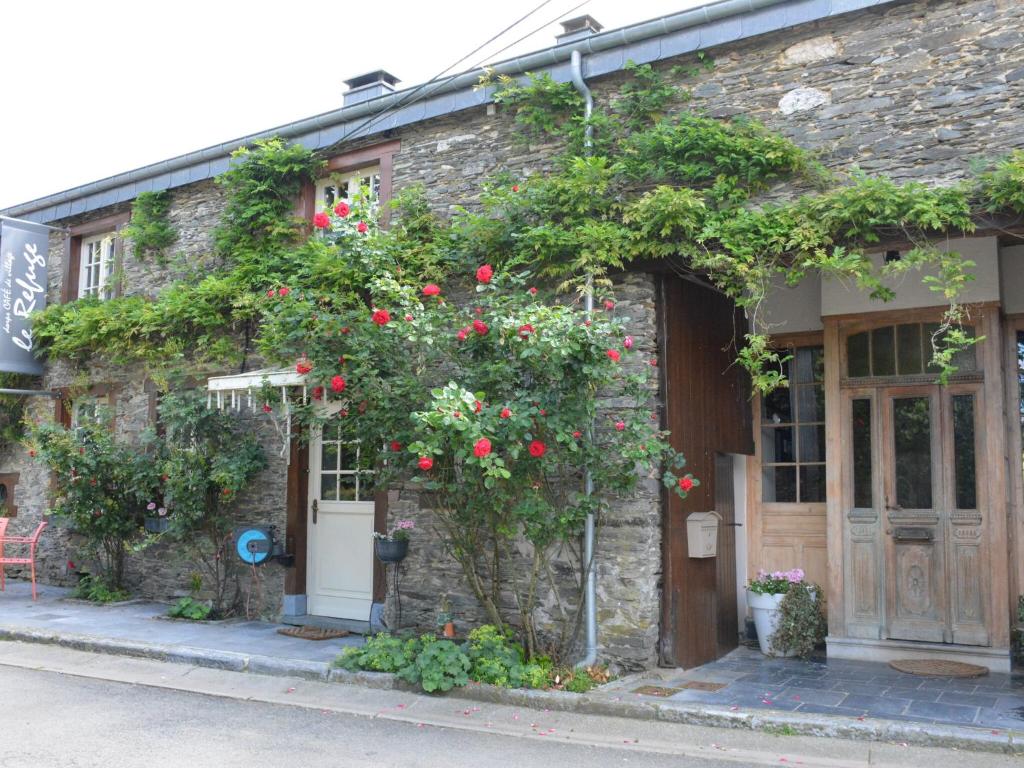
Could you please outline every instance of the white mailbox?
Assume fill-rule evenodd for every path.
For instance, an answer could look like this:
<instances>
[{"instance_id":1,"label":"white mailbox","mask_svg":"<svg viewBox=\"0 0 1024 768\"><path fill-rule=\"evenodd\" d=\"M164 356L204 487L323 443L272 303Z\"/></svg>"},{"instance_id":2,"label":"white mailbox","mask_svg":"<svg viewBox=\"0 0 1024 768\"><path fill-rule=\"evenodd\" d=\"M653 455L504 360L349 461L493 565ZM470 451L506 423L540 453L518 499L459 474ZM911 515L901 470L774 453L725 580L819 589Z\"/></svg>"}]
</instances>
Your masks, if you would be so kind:
<instances>
[{"instance_id":1,"label":"white mailbox","mask_svg":"<svg viewBox=\"0 0 1024 768\"><path fill-rule=\"evenodd\" d=\"M717 545L719 524L722 518L716 511L691 513L687 518L688 554L690 558L708 558L717 556Z\"/></svg>"}]
</instances>

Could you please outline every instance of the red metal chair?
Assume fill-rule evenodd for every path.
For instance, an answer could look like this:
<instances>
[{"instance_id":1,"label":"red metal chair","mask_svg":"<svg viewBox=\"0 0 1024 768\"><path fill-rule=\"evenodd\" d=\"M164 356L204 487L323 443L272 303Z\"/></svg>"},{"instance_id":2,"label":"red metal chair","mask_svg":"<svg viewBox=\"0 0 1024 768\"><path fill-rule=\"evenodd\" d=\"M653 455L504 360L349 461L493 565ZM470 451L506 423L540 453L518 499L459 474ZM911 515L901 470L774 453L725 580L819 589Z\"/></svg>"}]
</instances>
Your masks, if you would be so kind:
<instances>
[{"instance_id":1,"label":"red metal chair","mask_svg":"<svg viewBox=\"0 0 1024 768\"><path fill-rule=\"evenodd\" d=\"M5 532L8 520L3 518L0 522L0 591L5 590L5 580L4 567L9 564L30 564L33 601L36 600L35 555L39 539L43 530L47 527L48 523L44 521L39 524L31 536L6 536ZM27 547L27 556L17 557L4 555L4 548L5 544L15 544Z\"/></svg>"}]
</instances>

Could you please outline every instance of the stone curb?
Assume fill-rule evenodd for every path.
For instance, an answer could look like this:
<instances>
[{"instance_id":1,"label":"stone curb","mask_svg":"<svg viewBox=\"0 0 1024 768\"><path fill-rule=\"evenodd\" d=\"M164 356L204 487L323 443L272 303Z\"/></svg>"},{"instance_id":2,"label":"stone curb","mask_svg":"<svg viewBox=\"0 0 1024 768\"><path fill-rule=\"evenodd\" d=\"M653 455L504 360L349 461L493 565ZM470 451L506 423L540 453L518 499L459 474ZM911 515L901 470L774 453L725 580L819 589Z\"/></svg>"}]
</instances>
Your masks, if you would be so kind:
<instances>
[{"instance_id":1,"label":"stone curb","mask_svg":"<svg viewBox=\"0 0 1024 768\"><path fill-rule=\"evenodd\" d=\"M449 692L450 697L478 702L564 712L713 727L758 730L774 735L814 736L1012 754L1024 754L1024 732L988 731L976 728L879 720L860 720L846 717L769 711L744 712L691 704L666 705L658 702L640 701L618 701L608 697L537 690L508 689L484 684L472 684ZM0 628L0 640L56 645L77 650L192 665L237 672L334 682L381 690L417 691L416 687L385 673L348 671L331 667L328 663L246 654L176 645L165 645L84 635L64 634L28 629Z\"/></svg>"}]
</instances>

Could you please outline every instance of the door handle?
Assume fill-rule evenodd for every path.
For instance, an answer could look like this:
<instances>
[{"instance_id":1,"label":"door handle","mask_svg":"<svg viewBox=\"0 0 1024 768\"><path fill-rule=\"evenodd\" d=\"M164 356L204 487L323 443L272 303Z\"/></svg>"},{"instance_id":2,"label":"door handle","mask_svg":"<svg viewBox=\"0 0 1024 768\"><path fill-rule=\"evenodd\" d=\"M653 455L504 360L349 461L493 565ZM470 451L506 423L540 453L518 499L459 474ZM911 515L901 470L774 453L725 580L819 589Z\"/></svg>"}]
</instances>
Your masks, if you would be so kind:
<instances>
[{"instance_id":1,"label":"door handle","mask_svg":"<svg viewBox=\"0 0 1024 768\"><path fill-rule=\"evenodd\" d=\"M743 523L731 522L733 523L728 523L722 525L725 527L743 527Z\"/></svg>"},{"instance_id":2,"label":"door handle","mask_svg":"<svg viewBox=\"0 0 1024 768\"><path fill-rule=\"evenodd\" d=\"M312 503L312 522L314 525L317 524L318 510L318 500L314 499Z\"/></svg>"}]
</instances>

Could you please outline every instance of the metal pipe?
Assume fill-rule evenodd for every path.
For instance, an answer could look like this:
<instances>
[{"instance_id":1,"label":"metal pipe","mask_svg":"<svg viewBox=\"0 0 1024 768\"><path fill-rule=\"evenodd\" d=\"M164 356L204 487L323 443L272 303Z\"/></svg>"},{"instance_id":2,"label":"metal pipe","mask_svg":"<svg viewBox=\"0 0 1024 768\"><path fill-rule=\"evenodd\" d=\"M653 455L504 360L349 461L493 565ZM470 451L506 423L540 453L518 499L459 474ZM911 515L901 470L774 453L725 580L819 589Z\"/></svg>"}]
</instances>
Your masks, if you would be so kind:
<instances>
[{"instance_id":1,"label":"metal pipe","mask_svg":"<svg viewBox=\"0 0 1024 768\"><path fill-rule=\"evenodd\" d=\"M61 395L57 392L40 390L32 390L8 388L0 388L0 395L16 395L33 396L58 397Z\"/></svg>"},{"instance_id":2,"label":"metal pipe","mask_svg":"<svg viewBox=\"0 0 1024 768\"><path fill-rule=\"evenodd\" d=\"M584 559L586 579L584 597L585 604L584 613L586 640L584 657L578 662L578 667L588 667L596 664L598 652L597 635L595 548L596 529L594 512L590 511L585 519L584 540ZM583 79L582 66L582 55L578 49L573 49L570 58L572 83L585 100L584 115L585 120L584 151L588 156L592 153L593 139L593 128L591 121L593 106L593 95ZM593 314L593 276L588 274L585 291L585 312L588 322ZM584 491L588 500L593 494L593 480L589 467L584 473ZM593 423L587 425L588 439L593 440Z\"/></svg>"}]
</instances>

